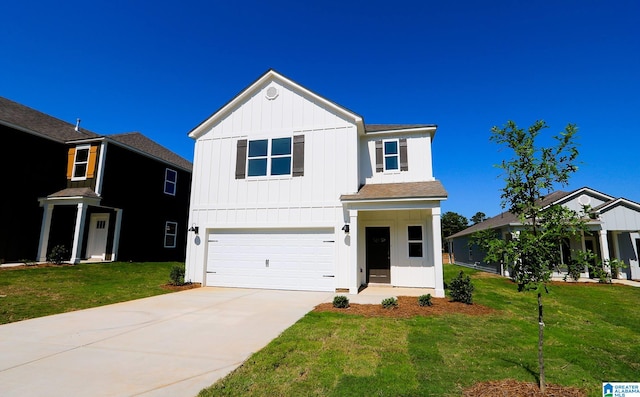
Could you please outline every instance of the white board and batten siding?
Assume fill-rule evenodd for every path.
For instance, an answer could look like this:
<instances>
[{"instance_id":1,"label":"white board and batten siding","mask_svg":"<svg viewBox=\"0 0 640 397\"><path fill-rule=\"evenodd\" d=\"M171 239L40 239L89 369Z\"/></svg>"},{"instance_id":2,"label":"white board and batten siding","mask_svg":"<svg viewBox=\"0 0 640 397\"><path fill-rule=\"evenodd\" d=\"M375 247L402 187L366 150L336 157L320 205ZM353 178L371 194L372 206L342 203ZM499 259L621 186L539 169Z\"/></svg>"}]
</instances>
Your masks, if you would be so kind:
<instances>
[{"instance_id":1,"label":"white board and batten siding","mask_svg":"<svg viewBox=\"0 0 640 397\"><path fill-rule=\"evenodd\" d=\"M212 230L208 237L208 256L206 272L206 286L212 286L322 291L334 291L335 265L336 253L333 229L293 229L273 230L267 229L247 231L245 228L235 230Z\"/></svg>"},{"instance_id":2,"label":"white board and batten siding","mask_svg":"<svg viewBox=\"0 0 640 397\"><path fill-rule=\"evenodd\" d=\"M336 256L347 249L343 242L323 243L336 240L337 231L345 222L340 195L346 193L355 193L358 188L358 127L355 122L316 98L276 78L257 87L238 104L215 115L215 123L205 123L206 129L196 139L189 224L199 225L203 241L199 244L188 244L186 279L208 285L250 286L263 288L333 290L344 273L335 271ZM304 135L304 176L260 177L236 179L237 141L290 137ZM312 251L316 253L313 260L301 258L297 264L291 260ZM279 95L274 99L269 99L266 92L274 87ZM318 246L313 246L308 239L318 242ZM260 246L256 246L256 238L261 239ZM329 246L332 260L327 259ZM269 258L269 267L264 266Z\"/></svg>"}]
</instances>

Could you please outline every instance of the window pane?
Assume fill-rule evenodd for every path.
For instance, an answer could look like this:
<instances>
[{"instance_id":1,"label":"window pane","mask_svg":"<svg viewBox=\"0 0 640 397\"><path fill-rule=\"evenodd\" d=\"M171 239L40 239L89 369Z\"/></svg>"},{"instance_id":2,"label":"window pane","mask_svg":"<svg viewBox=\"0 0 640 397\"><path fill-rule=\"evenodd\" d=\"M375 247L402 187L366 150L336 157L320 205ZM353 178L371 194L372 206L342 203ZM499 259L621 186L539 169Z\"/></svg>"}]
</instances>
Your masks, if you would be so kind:
<instances>
[{"instance_id":1,"label":"window pane","mask_svg":"<svg viewBox=\"0 0 640 397\"><path fill-rule=\"evenodd\" d=\"M410 242L409 245L409 257L421 257L423 256L422 249L422 242Z\"/></svg>"},{"instance_id":2,"label":"window pane","mask_svg":"<svg viewBox=\"0 0 640 397\"><path fill-rule=\"evenodd\" d=\"M385 155L397 154L398 152L397 141L387 141L389 142L384 142L384 147Z\"/></svg>"},{"instance_id":3,"label":"window pane","mask_svg":"<svg viewBox=\"0 0 640 397\"><path fill-rule=\"evenodd\" d=\"M291 138L281 138L277 139L272 139L272 147L271 154L275 156L276 155L284 155L291 154Z\"/></svg>"},{"instance_id":4,"label":"window pane","mask_svg":"<svg viewBox=\"0 0 640 397\"><path fill-rule=\"evenodd\" d=\"M272 159L271 168L271 175L287 175L291 173L291 157L284 157L280 158L276 158Z\"/></svg>"},{"instance_id":5,"label":"window pane","mask_svg":"<svg viewBox=\"0 0 640 397\"><path fill-rule=\"evenodd\" d=\"M86 176L87 164L85 163L83 164L76 164L74 170L74 177L84 177Z\"/></svg>"},{"instance_id":6,"label":"window pane","mask_svg":"<svg viewBox=\"0 0 640 397\"><path fill-rule=\"evenodd\" d=\"M175 182L176 180L176 175L177 175L176 171L168 169L166 171L166 178L168 181Z\"/></svg>"},{"instance_id":7,"label":"window pane","mask_svg":"<svg viewBox=\"0 0 640 397\"><path fill-rule=\"evenodd\" d=\"M398 168L398 158L397 156L394 156L390 157L385 157L385 169L388 170L397 170Z\"/></svg>"},{"instance_id":8,"label":"window pane","mask_svg":"<svg viewBox=\"0 0 640 397\"><path fill-rule=\"evenodd\" d=\"M250 157L267 156L268 140L257 140L255 141L250 141L249 144L249 152L248 156Z\"/></svg>"},{"instance_id":9,"label":"window pane","mask_svg":"<svg viewBox=\"0 0 640 397\"><path fill-rule=\"evenodd\" d=\"M175 184L169 181L166 181L165 183L165 187L164 192L171 195L175 194Z\"/></svg>"},{"instance_id":10,"label":"window pane","mask_svg":"<svg viewBox=\"0 0 640 397\"><path fill-rule=\"evenodd\" d=\"M175 236L171 235L166 235L165 240L165 247L171 248L176 246L176 240Z\"/></svg>"},{"instance_id":11,"label":"window pane","mask_svg":"<svg viewBox=\"0 0 640 397\"><path fill-rule=\"evenodd\" d=\"M76 151L76 162L85 162L88 160L88 156L89 150L87 149L81 149Z\"/></svg>"},{"instance_id":12,"label":"window pane","mask_svg":"<svg viewBox=\"0 0 640 397\"><path fill-rule=\"evenodd\" d=\"M408 226L408 240L418 241L422 241L422 227L420 226Z\"/></svg>"},{"instance_id":13,"label":"window pane","mask_svg":"<svg viewBox=\"0 0 640 397\"><path fill-rule=\"evenodd\" d=\"M248 163L248 171L247 176L266 176L267 166L267 159L265 158L263 159L250 159Z\"/></svg>"}]
</instances>

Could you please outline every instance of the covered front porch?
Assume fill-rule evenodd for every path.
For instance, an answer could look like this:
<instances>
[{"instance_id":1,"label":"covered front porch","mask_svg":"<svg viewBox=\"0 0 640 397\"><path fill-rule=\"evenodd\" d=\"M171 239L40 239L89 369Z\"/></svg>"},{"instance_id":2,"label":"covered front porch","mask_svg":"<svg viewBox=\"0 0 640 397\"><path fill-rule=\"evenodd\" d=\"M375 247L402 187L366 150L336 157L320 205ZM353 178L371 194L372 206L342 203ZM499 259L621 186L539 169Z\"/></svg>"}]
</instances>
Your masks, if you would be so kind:
<instances>
[{"instance_id":1,"label":"covered front porch","mask_svg":"<svg viewBox=\"0 0 640 397\"><path fill-rule=\"evenodd\" d=\"M103 261L116 261L122 217L122 209L100 206L101 197L89 188L68 188L39 199L40 205L44 209L38 248L37 261L46 262L51 249L59 245L70 251L68 262L73 263L79 263L84 260Z\"/></svg>"},{"instance_id":2,"label":"covered front porch","mask_svg":"<svg viewBox=\"0 0 640 397\"><path fill-rule=\"evenodd\" d=\"M443 297L445 293L443 280L441 246L440 201L446 198L446 193L438 181L428 182L388 184L372 184L363 186L357 194L341 196L343 207L350 234L349 257L350 281L349 292L353 294L358 292L362 286L384 286L431 289L435 297Z\"/></svg>"}]
</instances>

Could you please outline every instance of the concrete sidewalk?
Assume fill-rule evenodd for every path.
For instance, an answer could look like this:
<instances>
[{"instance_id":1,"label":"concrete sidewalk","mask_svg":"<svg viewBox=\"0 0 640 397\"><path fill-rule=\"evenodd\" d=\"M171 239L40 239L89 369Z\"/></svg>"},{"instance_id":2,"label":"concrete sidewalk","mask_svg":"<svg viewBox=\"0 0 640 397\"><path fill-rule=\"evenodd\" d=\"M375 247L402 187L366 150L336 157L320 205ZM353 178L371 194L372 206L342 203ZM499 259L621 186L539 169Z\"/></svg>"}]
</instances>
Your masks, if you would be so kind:
<instances>
[{"instance_id":1,"label":"concrete sidewalk","mask_svg":"<svg viewBox=\"0 0 640 397\"><path fill-rule=\"evenodd\" d=\"M259 350L319 303L331 301L333 293L237 289L208 287L8 324L0 326L0 393L2 397L21 396L195 396L201 389L210 385L233 370L254 352Z\"/></svg>"}]
</instances>

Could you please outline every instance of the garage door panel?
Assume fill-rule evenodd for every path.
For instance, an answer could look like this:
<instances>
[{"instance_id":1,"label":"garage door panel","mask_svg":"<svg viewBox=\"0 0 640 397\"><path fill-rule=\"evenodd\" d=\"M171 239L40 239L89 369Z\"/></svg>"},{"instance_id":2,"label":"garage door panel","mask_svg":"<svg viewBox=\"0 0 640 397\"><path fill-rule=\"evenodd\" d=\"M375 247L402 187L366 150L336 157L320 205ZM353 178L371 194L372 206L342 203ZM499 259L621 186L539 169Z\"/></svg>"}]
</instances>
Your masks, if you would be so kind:
<instances>
[{"instance_id":1,"label":"garage door panel","mask_svg":"<svg viewBox=\"0 0 640 397\"><path fill-rule=\"evenodd\" d=\"M334 234L332 229L309 229L305 230L268 230L252 231L240 230L211 233L209 239L207 270L207 285L257 288L333 291L334 260L335 254Z\"/></svg>"}]
</instances>

